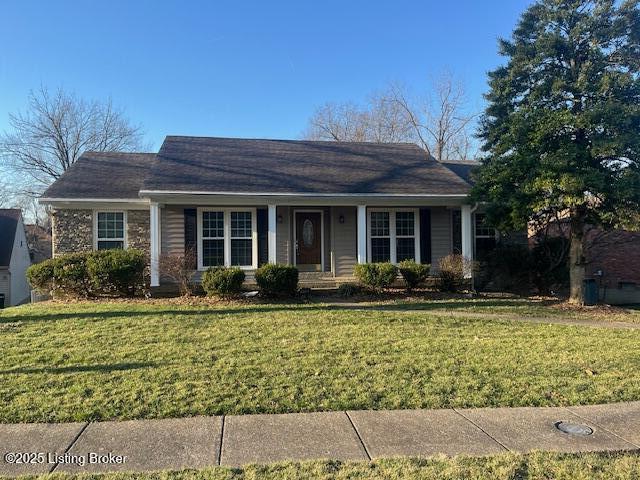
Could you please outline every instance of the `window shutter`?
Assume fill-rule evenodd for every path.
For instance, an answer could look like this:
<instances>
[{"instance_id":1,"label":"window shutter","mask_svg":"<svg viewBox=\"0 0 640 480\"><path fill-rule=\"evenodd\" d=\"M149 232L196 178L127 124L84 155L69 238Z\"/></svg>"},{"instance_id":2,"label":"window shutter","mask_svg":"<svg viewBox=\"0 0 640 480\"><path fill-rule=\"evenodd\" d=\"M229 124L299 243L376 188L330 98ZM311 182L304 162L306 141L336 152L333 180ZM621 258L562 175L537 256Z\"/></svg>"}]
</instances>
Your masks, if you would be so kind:
<instances>
[{"instance_id":1,"label":"window shutter","mask_svg":"<svg viewBox=\"0 0 640 480\"><path fill-rule=\"evenodd\" d=\"M258 267L268 262L268 213L267 209L257 209L257 229L258 251Z\"/></svg>"},{"instance_id":2,"label":"window shutter","mask_svg":"<svg viewBox=\"0 0 640 480\"><path fill-rule=\"evenodd\" d=\"M420 209L420 256L422 264L431 264L432 249L431 242L431 220L430 209L423 208L425 209Z\"/></svg>"},{"instance_id":3,"label":"window shutter","mask_svg":"<svg viewBox=\"0 0 640 480\"><path fill-rule=\"evenodd\" d=\"M184 243L185 253L190 251L195 252L197 248L197 209L184 209ZM195 258L193 258L193 263L190 268L197 269Z\"/></svg>"}]
</instances>

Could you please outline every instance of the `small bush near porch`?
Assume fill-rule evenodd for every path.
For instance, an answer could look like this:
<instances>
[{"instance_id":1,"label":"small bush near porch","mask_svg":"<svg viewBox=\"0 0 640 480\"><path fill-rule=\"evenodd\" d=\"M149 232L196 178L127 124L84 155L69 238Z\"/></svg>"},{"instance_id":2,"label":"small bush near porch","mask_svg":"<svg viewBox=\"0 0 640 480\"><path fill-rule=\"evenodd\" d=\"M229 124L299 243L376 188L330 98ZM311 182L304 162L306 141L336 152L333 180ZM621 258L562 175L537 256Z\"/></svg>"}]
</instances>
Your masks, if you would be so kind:
<instances>
[{"instance_id":1,"label":"small bush near porch","mask_svg":"<svg viewBox=\"0 0 640 480\"><path fill-rule=\"evenodd\" d=\"M564 312L525 300L447 300L418 303L363 304L357 308L335 304L271 304L215 303L202 299L163 301L118 301L38 304L0 310L0 422L31 422L174 417L200 415L334 410L588 404L640 399L640 330L597 328L542 324L509 320L521 316L563 316ZM621 312L617 319L640 320L637 312Z\"/></svg>"}]
</instances>

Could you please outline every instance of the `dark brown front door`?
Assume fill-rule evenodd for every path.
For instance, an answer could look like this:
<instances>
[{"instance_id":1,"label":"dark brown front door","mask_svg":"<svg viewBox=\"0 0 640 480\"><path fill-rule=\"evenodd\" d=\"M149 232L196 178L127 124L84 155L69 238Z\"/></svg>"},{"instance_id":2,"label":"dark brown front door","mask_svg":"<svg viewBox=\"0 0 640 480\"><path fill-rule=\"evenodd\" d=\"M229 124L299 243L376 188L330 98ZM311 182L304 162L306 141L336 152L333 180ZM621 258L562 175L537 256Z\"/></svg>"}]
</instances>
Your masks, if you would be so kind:
<instances>
[{"instance_id":1,"label":"dark brown front door","mask_svg":"<svg viewBox=\"0 0 640 480\"><path fill-rule=\"evenodd\" d=\"M296 264L303 267L308 267L314 270L319 270L321 266L321 212L296 212Z\"/></svg>"}]
</instances>

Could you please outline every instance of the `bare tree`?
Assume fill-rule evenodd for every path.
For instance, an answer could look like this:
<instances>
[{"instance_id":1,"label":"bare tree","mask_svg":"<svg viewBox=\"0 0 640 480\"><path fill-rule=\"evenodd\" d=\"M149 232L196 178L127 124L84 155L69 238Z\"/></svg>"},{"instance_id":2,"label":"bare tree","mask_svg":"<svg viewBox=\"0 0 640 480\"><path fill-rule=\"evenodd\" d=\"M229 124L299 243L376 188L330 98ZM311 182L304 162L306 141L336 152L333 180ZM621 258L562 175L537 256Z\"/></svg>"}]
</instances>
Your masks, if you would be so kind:
<instances>
[{"instance_id":1,"label":"bare tree","mask_svg":"<svg viewBox=\"0 0 640 480\"><path fill-rule=\"evenodd\" d=\"M407 122L404 110L387 92L376 92L369 96L364 106L359 106L350 102L340 104L328 103L317 109L310 119L305 138L316 140L363 142L367 141L387 143L413 141L413 127Z\"/></svg>"},{"instance_id":2,"label":"bare tree","mask_svg":"<svg viewBox=\"0 0 640 480\"><path fill-rule=\"evenodd\" d=\"M328 103L318 109L311 117L305 138L317 140L393 142L416 142L430 155L439 160L453 159L466 160L473 158L475 147L472 137L471 124L476 115L465 113L467 101L462 83L458 81L450 74L444 74L432 83L431 94L427 95L427 99L419 101L411 99L406 88L393 83L384 91L371 94L363 106L359 106L353 103Z\"/></svg>"},{"instance_id":3,"label":"bare tree","mask_svg":"<svg viewBox=\"0 0 640 480\"><path fill-rule=\"evenodd\" d=\"M134 151L141 147L143 133L140 127L133 125L127 120L122 111L115 108L110 99L105 102L86 101L59 89L53 95L45 88L41 86L40 90L30 93L27 111L9 115L9 124L12 130L0 136L0 153L5 164L24 179L23 188L24 192L33 195L38 194L72 165L84 151Z\"/></svg>"},{"instance_id":4,"label":"bare tree","mask_svg":"<svg viewBox=\"0 0 640 480\"><path fill-rule=\"evenodd\" d=\"M465 113L467 102L463 84L450 73L444 73L432 82L431 94L422 100L411 100L403 87L395 85L390 88L390 95L403 111L407 121L413 128L416 137L423 148L438 161L450 159L467 160L471 158L473 150L472 134L470 128L472 122L476 115Z\"/></svg>"}]
</instances>

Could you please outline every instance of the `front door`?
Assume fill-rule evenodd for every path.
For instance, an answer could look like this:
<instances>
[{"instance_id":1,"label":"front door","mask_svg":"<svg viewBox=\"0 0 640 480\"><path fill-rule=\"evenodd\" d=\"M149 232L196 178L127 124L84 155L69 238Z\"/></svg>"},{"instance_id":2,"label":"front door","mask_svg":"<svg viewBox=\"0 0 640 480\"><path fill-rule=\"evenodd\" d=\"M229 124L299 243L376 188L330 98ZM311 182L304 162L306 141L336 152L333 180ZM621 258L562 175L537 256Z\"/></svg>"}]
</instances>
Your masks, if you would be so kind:
<instances>
[{"instance_id":1,"label":"front door","mask_svg":"<svg viewBox=\"0 0 640 480\"><path fill-rule=\"evenodd\" d=\"M302 271L308 271L321 270L322 256L322 223L321 225L322 216L321 212L295 212L296 234L295 244L296 250L296 264Z\"/></svg>"}]
</instances>

